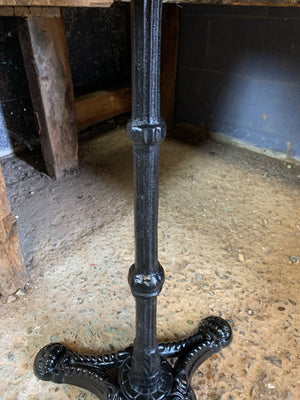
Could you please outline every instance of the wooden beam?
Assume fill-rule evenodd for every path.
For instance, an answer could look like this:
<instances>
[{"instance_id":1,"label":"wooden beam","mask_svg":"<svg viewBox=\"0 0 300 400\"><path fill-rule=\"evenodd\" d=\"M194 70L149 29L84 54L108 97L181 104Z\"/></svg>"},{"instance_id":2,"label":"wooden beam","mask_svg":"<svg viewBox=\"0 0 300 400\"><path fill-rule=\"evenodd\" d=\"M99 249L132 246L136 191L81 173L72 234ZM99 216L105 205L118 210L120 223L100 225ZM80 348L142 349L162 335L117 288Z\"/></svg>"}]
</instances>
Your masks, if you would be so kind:
<instances>
[{"instance_id":1,"label":"wooden beam","mask_svg":"<svg viewBox=\"0 0 300 400\"><path fill-rule=\"evenodd\" d=\"M24 21L19 34L34 111L41 140L42 149L47 171L50 175L59 178L67 171L77 167L78 163L77 123L72 80L63 17L32 17Z\"/></svg>"},{"instance_id":2,"label":"wooden beam","mask_svg":"<svg viewBox=\"0 0 300 400\"><path fill-rule=\"evenodd\" d=\"M4 7L0 7L0 16L21 17L43 16L44 17L60 17L60 8L58 7L19 7L8 6Z\"/></svg>"},{"instance_id":3,"label":"wooden beam","mask_svg":"<svg viewBox=\"0 0 300 400\"><path fill-rule=\"evenodd\" d=\"M78 123L78 127L81 129L94 124L105 120L131 111L131 88L125 88L123 89L108 91L100 91L76 98L76 107Z\"/></svg>"},{"instance_id":4,"label":"wooden beam","mask_svg":"<svg viewBox=\"0 0 300 400\"><path fill-rule=\"evenodd\" d=\"M28 280L26 269L19 242L17 230L17 223L15 218L11 211L7 197L7 193L4 178L0 164L0 295L7 296L17 291L18 289L23 288Z\"/></svg>"},{"instance_id":5,"label":"wooden beam","mask_svg":"<svg viewBox=\"0 0 300 400\"><path fill-rule=\"evenodd\" d=\"M161 113L166 122L168 127L172 126L174 119L175 95L176 82L177 64L179 29L179 7L175 4L165 4L163 8L162 31L161 69Z\"/></svg>"}]
</instances>

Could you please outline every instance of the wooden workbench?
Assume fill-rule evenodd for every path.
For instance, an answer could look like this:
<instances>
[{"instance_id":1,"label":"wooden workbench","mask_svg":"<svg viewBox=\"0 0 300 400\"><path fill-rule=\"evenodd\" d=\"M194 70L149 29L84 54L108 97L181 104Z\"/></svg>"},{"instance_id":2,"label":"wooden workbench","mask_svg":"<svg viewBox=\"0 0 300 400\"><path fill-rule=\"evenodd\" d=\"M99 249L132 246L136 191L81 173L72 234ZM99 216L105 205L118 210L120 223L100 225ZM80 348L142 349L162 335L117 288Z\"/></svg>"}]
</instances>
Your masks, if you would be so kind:
<instances>
[{"instance_id":1,"label":"wooden workbench","mask_svg":"<svg viewBox=\"0 0 300 400\"><path fill-rule=\"evenodd\" d=\"M78 166L78 157L77 130L127 112L131 111L131 90L127 87L111 91L99 91L75 99L68 53L68 49L64 23L60 8L55 6L108 6L112 3L102 0L78 1L22 1L0 0L0 16L9 16L24 17L25 21L20 28L19 35L31 96L37 128L41 141L41 145L47 171L49 175L59 178L66 172ZM166 6L164 11L162 65L162 105L163 115L169 123L173 118L177 56L178 30L178 7L174 4ZM53 7L40 7L48 4ZM33 4L34 6L24 6Z\"/></svg>"},{"instance_id":2,"label":"wooden workbench","mask_svg":"<svg viewBox=\"0 0 300 400\"><path fill-rule=\"evenodd\" d=\"M78 147L77 134L78 128L82 128L127 112L131 111L131 89L127 87L109 91L100 91L88 94L75 99L72 80L65 29L60 6L110 6L112 2L95 1L7 1L0 0L0 16L24 17L24 23L20 29L19 35L29 86L37 129L41 139L41 144L46 167L49 175L59 178L67 171L77 167L78 163ZM177 58L178 28L178 7L174 5L167 5L164 12L163 34L164 38L162 60L162 96L163 100L162 111L165 118L169 122L173 120ZM7 295L16 291L18 287L23 287L26 275L24 263L21 252L13 250L19 246L17 235L7 235L3 223L0 227L0 234L3 240L0 241L0 252L14 251L12 264L12 258L7 257L3 259L0 270L0 294ZM0 216L7 222L8 204L4 179L1 174L0 186L5 202L0 203ZM13 215L9 209L10 221ZM16 219L13 226L16 232ZM14 247L11 246L11 239L14 243Z\"/></svg>"}]
</instances>

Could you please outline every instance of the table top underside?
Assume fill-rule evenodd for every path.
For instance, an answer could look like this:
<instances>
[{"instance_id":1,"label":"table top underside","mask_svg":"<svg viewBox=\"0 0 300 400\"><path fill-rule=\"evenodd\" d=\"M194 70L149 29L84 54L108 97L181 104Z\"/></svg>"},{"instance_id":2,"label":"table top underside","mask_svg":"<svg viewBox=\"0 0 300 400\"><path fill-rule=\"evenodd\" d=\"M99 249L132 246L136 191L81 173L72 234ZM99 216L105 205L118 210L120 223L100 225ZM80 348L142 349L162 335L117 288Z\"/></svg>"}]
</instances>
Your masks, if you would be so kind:
<instances>
[{"instance_id":1,"label":"table top underside","mask_svg":"<svg viewBox=\"0 0 300 400\"><path fill-rule=\"evenodd\" d=\"M0 0L0 7L47 7L109 7L113 2L113 0ZM300 0L179 0L164 0L164 2L173 3L179 3L183 4L187 3L194 4L213 4L226 5L249 6L279 6L300 7Z\"/></svg>"}]
</instances>

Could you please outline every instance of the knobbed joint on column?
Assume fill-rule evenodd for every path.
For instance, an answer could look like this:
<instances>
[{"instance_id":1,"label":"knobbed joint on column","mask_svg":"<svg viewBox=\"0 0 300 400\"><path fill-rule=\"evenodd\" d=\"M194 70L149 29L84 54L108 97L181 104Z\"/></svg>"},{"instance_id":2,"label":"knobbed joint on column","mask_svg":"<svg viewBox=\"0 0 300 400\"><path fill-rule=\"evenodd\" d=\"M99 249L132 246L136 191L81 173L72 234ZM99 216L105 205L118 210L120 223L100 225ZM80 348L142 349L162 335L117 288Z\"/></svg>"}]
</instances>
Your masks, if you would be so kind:
<instances>
[{"instance_id":1,"label":"knobbed joint on column","mask_svg":"<svg viewBox=\"0 0 300 400\"><path fill-rule=\"evenodd\" d=\"M158 144L164 140L166 136L166 125L165 121L161 118L159 123L155 124L147 123L142 123L132 120L128 122L127 128L128 136L132 141L134 145L141 145L150 146Z\"/></svg>"},{"instance_id":2,"label":"knobbed joint on column","mask_svg":"<svg viewBox=\"0 0 300 400\"><path fill-rule=\"evenodd\" d=\"M129 271L128 279L129 283L133 296L137 297L148 298L158 296L161 291L165 278L163 267L158 263L158 269L156 272L148 274L142 274L136 273L135 264L132 265Z\"/></svg>"}]
</instances>

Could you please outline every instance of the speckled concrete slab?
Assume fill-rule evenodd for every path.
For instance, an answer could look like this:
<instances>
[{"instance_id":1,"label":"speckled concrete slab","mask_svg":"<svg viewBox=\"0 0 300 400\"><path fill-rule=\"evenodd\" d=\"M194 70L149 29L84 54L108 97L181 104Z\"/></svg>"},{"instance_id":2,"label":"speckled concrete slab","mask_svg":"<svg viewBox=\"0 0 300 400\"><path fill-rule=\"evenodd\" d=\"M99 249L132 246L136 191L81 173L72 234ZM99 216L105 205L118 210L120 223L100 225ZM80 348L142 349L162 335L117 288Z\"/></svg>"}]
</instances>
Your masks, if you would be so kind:
<instances>
[{"instance_id":1,"label":"speckled concrete slab","mask_svg":"<svg viewBox=\"0 0 300 400\"><path fill-rule=\"evenodd\" d=\"M300 187L300 167L287 161L280 161L230 146L207 141L202 143L181 142L169 139L163 143L160 189L159 242L159 258L166 271L166 281L158 303L158 335L161 340L180 338L194 332L199 321L210 314L222 316L231 323L234 335L233 344L202 365L194 377L193 384L199 400L299 399L299 351ZM50 341L61 341L74 349L89 352L122 349L134 340L134 302L127 283L127 272L134 259L132 174L131 145L122 128L80 144L80 167L77 174L55 181L46 177L20 159L13 157L2 162L11 205L18 218L19 233L30 275L30 282L25 291L8 298L1 298L0 317L0 400L37 400L96 399L93 395L79 388L38 381L32 373L33 359L38 350Z\"/></svg>"}]
</instances>

